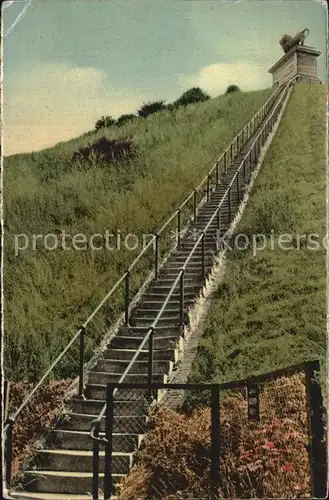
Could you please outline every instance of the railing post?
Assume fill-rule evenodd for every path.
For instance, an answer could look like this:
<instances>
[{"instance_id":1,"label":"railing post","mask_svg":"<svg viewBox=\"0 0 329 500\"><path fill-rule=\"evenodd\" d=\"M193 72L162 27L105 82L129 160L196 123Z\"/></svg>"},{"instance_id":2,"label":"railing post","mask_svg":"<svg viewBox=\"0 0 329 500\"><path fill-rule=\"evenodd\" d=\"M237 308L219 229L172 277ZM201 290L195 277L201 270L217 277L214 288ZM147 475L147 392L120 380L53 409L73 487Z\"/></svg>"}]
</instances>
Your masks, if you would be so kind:
<instances>
[{"instance_id":1,"label":"railing post","mask_svg":"<svg viewBox=\"0 0 329 500\"><path fill-rule=\"evenodd\" d=\"M13 434L13 430L14 422L9 416L9 418L6 423L8 426L6 436L6 446L5 450L6 466L6 485L8 490L10 491L11 486L12 468L12 456Z\"/></svg>"},{"instance_id":2,"label":"railing post","mask_svg":"<svg viewBox=\"0 0 329 500\"><path fill-rule=\"evenodd\" d=\"M312 495L315 498L326 498L327 476L327 457L325 441L325 413L323 405L323 401L320 384L316 377L315 373L320 371L320 367L319 362L309 362L305 364L305 375L308 417L308 427L310 444L309 448L311 465L311 473Z\"/></svg>"},{"instance_id":3,"label":"railing post","mask_svg":"<svg viewBox=\"0 0 329 500\"><path fill-rule=\"evenodd\" d=\"M230 148L230 152L231 164L233 161L233 143L231 143Z\"/></svg>"},{"instance_id":4,"label":"railing post","mask_svg":"<svg viewBox=\"0 0 329 500\"><path fill-rule=\"evenodd\" d=\"M205 275L205 232L203 232L202 237L202 273L204 277Z\"/></svg>"},{"instance_id":5,"label":"railing post","mask_svg":"<svg viewBox=\"0 0 329 500\"><path fill-rule=\"evenodd\" d=\"M211 467L212 481L214 497L219 499L220 477L220 390L218 384L213 384L211 388Z\"/></svg>"},{"instance_id":6,"label":"railing post","mask_svg":"<svg viewBox=\"0 0 329 500\"><path fill-rule=\"evenodd\" d=\"M237 191L238 203L240 202L240 196L239 181L239 171L237 171L236 182Z\"/></svg>"},{"instance_id":7,"label":"railing post","mask_svg":"<svg viewBox=\"0 0 329 500\"><path fill-rule=\"evenodd\" d=\"M225 151L224 154L224 171L226 175L227 172L227 151Z\"/></svg>"},{"instance_id":8,"label":"railing post","mask_svg":"<svg viewBox=\"0 0 329 500\"><path fill-rule=\"evenodd\" d=\"M99 441L98 441L100 429L100 424L96 422L95 426L94 435L95 439L93 441L93 466L92 489L92 496L93 500L99 500Z\"/></svg>"},{"instance_id":9,"label":"railing post","mask_svg":"<svg viewBox=\"0 0 329 500\"><path fill-rule=\"evenodd\" d=\"M236 141L237 143L237 154L239 153L240 145L240 140L239 142L240 136L241 135L237 135Z\"/></svg>"},{"instance_id":10,"label":"railing post","mask_svg":"<svg viewBox=\"0 0 329 500\"><path fill-rule=\"evenodd\" d=\"M184 324L184 279L185 271L183 267L181 271L180 284L180 323L182 327Z\"/></svg>"},{"instance_id":11,"label":"railing post","mask_svg":"<svg viewBox=\"0 0 329 500\"><path fill-rule=\"evenodd\" d=\"M82 325L79 330L80 330L79 341L79 397L83 399L84 399L84 358L85 342L85 338L86 328Z\"/></svg>"},{"instance_id":12,"label":"railing post","mask_svg":"<svg viewBox=\"0 0 329 500\"><path fill-rule=\"evenodd\" d=\"M106 439L105 448L105 456L104 479L104 500L110 500L112 493L113 489L112 466L113 437L113 423L114 405L114 401L113 394L114 388L112 384L107 384L107 402L105 424Z\"/></svg>"},{"instance_id":13,"label":"railing post","mask_svg":"<svg viewBox=\"0 0 329 500\"><path fill-rule=\"evenodd\" d=\"M194 221L194 223L196 223L197 215L197 189L194 189L193 204Z\"/></svg>"},{"instance_id":14,"label":"railing post","mask_svg":"<svg viewBox=\"0 0 329 500\"><path fill-rule=\"evenodd\" d=\"M149 397L151 401L153 397L152 389L153 377L153 352L154 336L155 330L152 326L151 331L149 338L149 342L148 361L148 387Z\"/></svg>"},{"instance_id":15,"label":"railing post","mask_svg":"<svg viewBox=\"0 0 329 500\"><path fill-rule=\"evenodd\" d=\"M177 246L180 247L181 239L181 209L179 208L177 212L177 230L178 234L177 241Z\"/></svg>"},{"instance_id":16,"label":"railing post","mask_svg":"<svg viewBox=\"0 0 329 500\"><path fill-rule=\"evenodd\" d=\"M229 222L231 222L231 187L229 187L228 194L228 212Z\"/></svg>"},{"instance_id":17,"label":"railing post","mask_svg":"<svg viewBox=\"0 0 329 500\"><path fill-rule=\"evenodd\" d=\"M209 201L210 197L210 174L208 174L207 177L207 201Z\"/></svg>"},{"instance_id":18,"label":"railing post","mask_svg":"<svg viewBox=\"0 0 329 500\"><path fill-rule=\"evenodd\" d=\"M217 160L216 165L216 190L219 186L219 163Z\"/></svg>"},{"instance_id":19,"label":"railing post","mask_svg":"<svg viewBox=\"0 0 329 500\"><path fill-rule=\"evenodd\" d=\"M245 143L245 131L243 128L242 133L242 147L244 147Z\"/></svg>"},{"instance_id":20,"label":"railing post","mask_svg":"<svg viewBox=\"0 0 329 500\"><path fill-rule=\"evenodd\" d=\"M156 233L155 236L155 279L159 278L158 277L159 258L159 234Z\"/></svg>"},{"instance_id":21,"label":"railing post","mask_svg":"<svg viewBox=\"0 0 329 500\"><path fill-rule=\"evenodd\" d=\"M246 160L247 159L243 160L243 172L244 184L246 184ZM250 153L249 154L250 156Z\"/></svg>"},{"instance_id":22,"label":"railing post","mask_svg":"<svg viewBox=\"0 0 329 500\"><path fill-rule=\"evenodd\" d=\"M128 270L126 270L125 283L125 326L128 326L129 324L129 313L130 293L130 271Z\"/></svg>"}]
</instances>

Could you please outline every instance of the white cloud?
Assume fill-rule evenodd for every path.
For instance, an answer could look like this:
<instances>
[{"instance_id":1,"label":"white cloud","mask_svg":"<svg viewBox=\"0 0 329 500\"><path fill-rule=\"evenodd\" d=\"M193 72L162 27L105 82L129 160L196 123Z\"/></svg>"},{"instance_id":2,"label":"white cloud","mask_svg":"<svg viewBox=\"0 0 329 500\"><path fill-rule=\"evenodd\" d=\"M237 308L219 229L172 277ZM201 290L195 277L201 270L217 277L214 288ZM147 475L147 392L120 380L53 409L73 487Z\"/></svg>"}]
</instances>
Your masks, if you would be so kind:
<instances>
[{"instance_id":1,"label":"white cloud","mask_svg":"<svg viewBox=\"0 0 329 500\"><path fill-rule=\"evenodd\" d=\"M7 155L15 153L35 151L72 138L92 129L97 119L104 115L109 115L117 117L124 113L134 113L146 96L126 92L110 82L105 72L92 67L77 67L64 62L46 64L26 70L23 74L13 74L4 81L4 154Z\"/></svg>"},{"instance_id":2,"label":"white cloud","mask_svg":"<svg viewBox=\"0 0 329 500\"><path fill-rule=\"evenodd\" d=\"M271 86L272 82L271 75L267 74L267 70L262 65L258 65L253 62L246 62L239 61L232 63L217 63L205 66L200 69L198 73L194 74L180 76L180 83L183 89L186 89L194 86L198 86L209 93L212 97L224 93L229 85L234 84L238 85L243 91L257 90Z\"/></svg>"}]
</instances>

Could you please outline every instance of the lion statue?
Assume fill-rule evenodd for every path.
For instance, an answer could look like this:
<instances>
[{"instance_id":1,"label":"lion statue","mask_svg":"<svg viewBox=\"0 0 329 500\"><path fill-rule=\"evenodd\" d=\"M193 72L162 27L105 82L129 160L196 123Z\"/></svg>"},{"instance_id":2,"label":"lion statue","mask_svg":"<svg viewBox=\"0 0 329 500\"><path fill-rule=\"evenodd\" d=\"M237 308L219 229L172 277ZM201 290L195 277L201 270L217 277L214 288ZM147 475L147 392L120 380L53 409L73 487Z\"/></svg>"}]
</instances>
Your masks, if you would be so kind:
<instances>
[{"instance_id":1,"label":"lion statue","mask_svg":"<svg viewBox=\"0 0 329 500\"><path fill-rule=\"evenodd\" d=\"M304 45L305 40L309 34L310 30L307 28L302 31L299 32L293 37L287 34L283 36L279 42L284 52L287 53L291 48L300 44L300 45Z\"/></svg>"}]
</instances>

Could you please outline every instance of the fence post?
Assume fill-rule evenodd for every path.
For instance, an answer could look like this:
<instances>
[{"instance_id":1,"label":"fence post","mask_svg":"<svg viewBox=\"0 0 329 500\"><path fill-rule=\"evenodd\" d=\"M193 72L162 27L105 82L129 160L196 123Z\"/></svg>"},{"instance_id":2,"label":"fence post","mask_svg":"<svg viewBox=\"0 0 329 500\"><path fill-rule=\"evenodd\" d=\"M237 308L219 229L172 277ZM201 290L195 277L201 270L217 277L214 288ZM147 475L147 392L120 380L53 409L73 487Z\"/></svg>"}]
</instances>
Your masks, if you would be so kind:
<instances>
[{"instance_id":1,"label":"fence post","mask_svg":"<svg viewBox=\"0 0 329 500\"><path fill-rule=\"evenodd\" d=\"M156 233L155 236L155 279L159 278L158 277L158 273L159 257L159 234Z\"/></svg>"},{"instance_id":2,"label":"fence post","mask_svg":"<svg viewBox=\"0 0 329 500\"><path fill-rule=\"evenodd\" d=\"M152 391L153 375L153 343L155 330L152 326L149 341L148 362L148 387L149 397L151 401L153 397Z\"/></svg>"},{"instance_id":3,"label":"fence post","mask_svg":"<svg viewBox=\"0 0 329 500\"><path fill-rule=\"evenodd\" d=\"M202 273L204 277L205 275L205 232L203 232L202 235Z\"/></svg>"},{"instance_id":4,"label":"fence post","mask_svg":"<svg viewBox=\"0 0 329 500\"><path fill-rule=\"evenodd\" d=\"M219 384L213 384L211 388L211 466L213 489L214 496L219 499L220 477L220 393Z\"/></svg>"},{"instance_id":5,"label":"fence post","mask_svg":"<svg viewBox=\"0 0 329 500\"><path fill-rule=\"evenodd\" d=\"M324 431L324 415L323 402L320 385L315 376L315 372L320 370L319 361L305 363L305 370L306 390L308 402L308 418L310 445L310 455L312 471L311 473L312 481L312 496L316 498L326 498L327 488L327 458Z\"/></svg>"},{"instance_id":6,"label":"fence post","mask_svg":"<svg viewBox=\"0 0 329 500\"><path fill-rule=\"evenodd\" d=\"M112 493L113 488L112 467L113 436L113 422L114 406L113 393L114 389L113 384L109 383L107 385L107 405L106 409L105 430L106 434L105 453L104 483L104 500L110 500Z\"/></svg>"},{"instance_id":7,"label":"fence post","mask_svg":"<svg viewBox=\"0 0 329 500\"><path fill-rule=\"evenodd\" d=\"M231 221L231 187L230 185L228 192L228 210L229 224Z\"/></svg>"},{"instance_id":8,"label":"fence post","mask_svg":"<svg viewBox=\"0 0 329 500\"><path fill-rule=\"evenodd\" d=\"M129 312L130 292L130 271L128 270L126 270L125 283L125 326L128 326L129 324Z\"/></svg>"},{"instance_id":9,"label":"fence post","mask_svg":"<svg viewBox=\"0 0 329 500\"><path fill-rule=\"evenodd\" d=\"M208 172L207 179L207 201L209 201L210 197L210 175Z\"/></svg>"},{"instance_id":10,"label":"fence post","mask_svg":"<svg viewBox=\"0 0 329 500\"><path fill-rule=\"evenodd\" d=\"M181 269L180 286L180 321L182 327L184 324L184 276L185 272L184 268Z\"/></svg>"},{"instance_id":11,"label":"fence post","mask_svg":"<svg viewBox=\"0 0 329 500\"><path fill-rule=\"evenodd\" d=\"M92 488L92 492L93 500L98 500L99 498L99 445L99 441L98 441L100 429L100 423L95 423L94 437L97 438L93 440L93 467Z\"/></svg>"},{"instance_id":12,"label":"fence post","mask_svg":"<svg viewBox=\"0 0 329 500\"><path fill-rule=\"evenodd\" d=\"M217 160L216 165L216 190L219 186L219 163Z\"/></svg>"},{"instance_id":13,"label":"fence post","mask_svg":"<svg viewBox=\"0 0 329 500\"><path fill-rule=\"evenodd\" d=\"M193 211L194 223L196 223L197 213L197 189L194 189L193 204Z\"/></svg>"},{"instance_id":14,"label":"fence post","mask_svg":"<svg viewBox=\"0 0 329 500\"><path fill-rule=\"evenodd\" d=\"M179 208L177 212L177 229L178 233L177 242L177 246L180 247L181 237L181 209Z\"/></svg>"},{"instance_id":15,"label":"fence post","mask_svg":"<svg viewBox=\"0 0 329 500\"><path fill-rule=\"evenodd\" d=\"M86 328L83 326L80 327L79 344L79 397L83 399L84 399L84 358L85 338Z\"/></svg>"},{"instance_id":16,"label":"fence post","mask_svg":"<svg viewBox=\"0 0 329 500\"><path fill-rule=\"evenodd\" d=\"M13 428L14 422L10 417L5 424L8 424L7 434L6 445L5 453L6 461L6 482L7 488L9 491L11 486L12 466L12 454L13 432Z\"/></svg>"}]
</instances>

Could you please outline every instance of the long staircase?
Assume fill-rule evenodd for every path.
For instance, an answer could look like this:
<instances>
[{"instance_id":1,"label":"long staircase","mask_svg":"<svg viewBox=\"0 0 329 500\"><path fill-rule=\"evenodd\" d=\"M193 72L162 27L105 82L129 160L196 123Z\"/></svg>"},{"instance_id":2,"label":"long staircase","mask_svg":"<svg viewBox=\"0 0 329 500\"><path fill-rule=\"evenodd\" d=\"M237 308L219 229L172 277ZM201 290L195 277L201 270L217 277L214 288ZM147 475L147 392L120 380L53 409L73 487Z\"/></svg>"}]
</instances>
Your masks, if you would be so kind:
<instances>
[{"instance_id":1,"label":"long staircase","mask_svg":"<svg viewBox=\"0 0 329 500\"><path fill-rule=\"evenodd\" d=\"M286 88L282 87L263 120L248 141L229 165L218 186L211 191L209 198L199 210L195 222L181 239L179 245L159 271L158 279L153 280L136 307L131 311L128 327L122 326L107 347L102 358L89 374L85 392L86 399L76 399L71 402L71 412L47 438L46 447L38 452L34 467L25 472L23 491L12 492L12 498L47 499L69 499L74 500L92 498L92 457L93 442L90 436L91 423L99 414L105 403L107 383L118 381L130 362L164 303L182 266L193 248L198 237L206 227L224 196L242 161L247 157L244 170L240 176L240 182L234 182L231 186L229 201L227 195L219 213L219 220L215 217L204 237L204 261L201 242L186 266L184 277L184 325L181 320L179 287L175 290L158 322L154 335L153 382L169 382L175 366L183 354L184 342L184 328L188 321L188 311L201 291L210 272L218 249L218 225L221 236L228 230L242 200L251 175L257 164L262 147L276 122L272 120L262 135L259 150L250 155L250 148ZM150 406L147 394L141 391L132 398L132 391L119 390L115 398L112 464L112 475L114 483L118 483L122 477L128 473L133 463L134 453L138 448L147 428L147 414ZM146 345L125 378L125 382L148 382L148 350ZM104 471L104 452L100 450L100 473ZM99 487L103 489L103 478L101 473ZM101 433L104 433L104 417L101 424ZM157 401L162 397L159 391L156 395Z\"/></svg>"}]
</instances>

